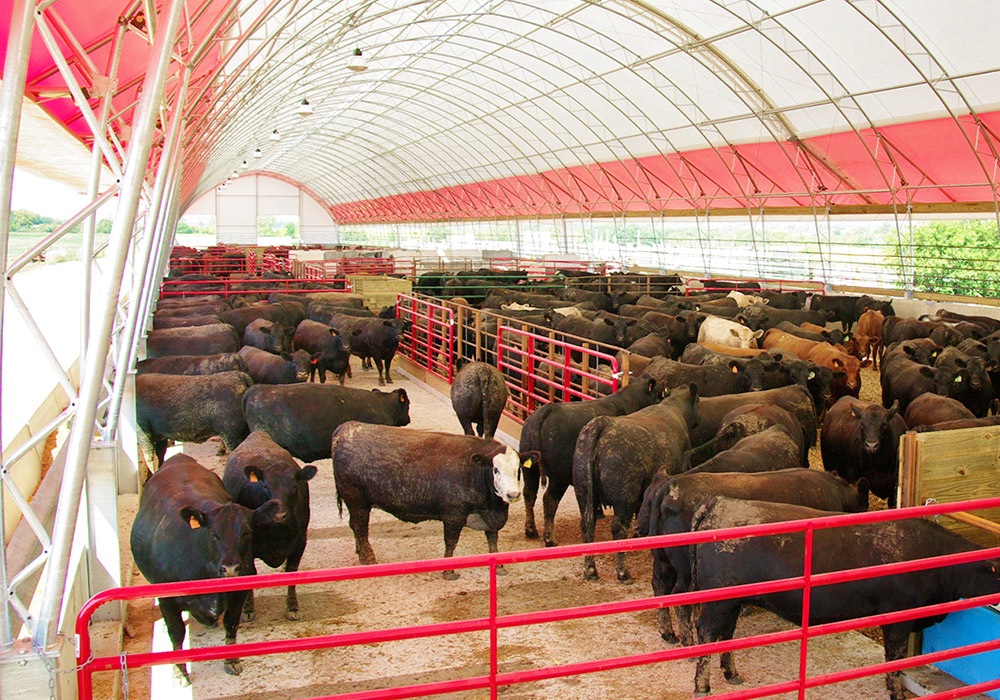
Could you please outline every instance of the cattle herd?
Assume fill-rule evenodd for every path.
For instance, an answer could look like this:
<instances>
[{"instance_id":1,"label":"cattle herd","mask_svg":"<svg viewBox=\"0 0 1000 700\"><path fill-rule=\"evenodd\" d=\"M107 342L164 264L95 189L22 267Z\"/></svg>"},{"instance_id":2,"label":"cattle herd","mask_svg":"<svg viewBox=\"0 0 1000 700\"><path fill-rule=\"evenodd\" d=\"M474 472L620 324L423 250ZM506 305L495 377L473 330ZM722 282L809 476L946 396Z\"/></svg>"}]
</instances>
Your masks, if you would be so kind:
<instances>
[{"instance_id":1,"label":"cattle herd","mask_svg":"<svg viewBox=\"0 0 1000 700\"><path fill-rule=\"evenodd\" d=\"M933 318L897 318L890 303L862 297L767 291L751 284L732 291L681 296L667 289L639 294L622 287L603 294L567 285L546 295L463 281L438 280L447 292L467 292L464 302L534 321L571 338L597 338L631 353L628 385L596 400L546 404L527 416L516 451L493 439L509 393L502 373L489 363L469 362L454 377L451 401L465 435L409 429L409 400L404 389L363 391L346 386L352 354L376 365L380 384L393 382L388 369L406 325L387 311L382 319L364 310L358 298L346 293L273 294L268 302L236 308L217 295L160 301L137 377L137 414L150 464L159 466L146 483L132 532L134 560L149 582L162 582L254 574L254 559L295 572L306 546L310 483L318 460L332 459L338 506L347 510L360 564L377 561L367 534L373 506L406 521L440 520L444 527L445 557L452 556L463 527L483 530L492 553L512 502L525 496L525 537L538 538L534 505L543 483L543 544L553 547L556 510L569 485L575 488L583 542L594 541L596 520L609 508L612 537L647 536L819 517L868 509L870 492L895 506L898 442L903 432L996 424L1000 380L1000 320L941 312ZM653 550L652 590L657 595L754 583L802 574L804 538L795 534ZM811 625L1000 591L995 566L982 562L941 570L823 586L812 591ZM971 550L976 546L928 520L906 520L816 531L812 572L817 573ZM667 642L687 644L731 639L742 604L753 604L800 623L802 594L792 591L659 611L659 632ZM234 643L240 619L253 619L253 595L244 592L160 599L161 610L174 648L184 641L183 609L208 625L222 619L228 643ZM202 441L218 435L228 456L223 479L183 454L164 460L169 441ZM927 618L883 626L886 660L903 657L908 634L936 621ZM880 367L881 404L860 400L862 367ZM707 656L696 664L695 692L709 693ZM820 439L823 470L809 470L808 451ZM286 596L286 617L298 619L299 602L293 585ZM720 661L727 681L741 682L729 652ZM618 581L632 581L623 552L614 561ZM897 673L886 679L892 700L904 697ZM598 579L595 560L587 556L582 578ZM240 673L239 659L228 659L226 672ZM325 384L328 370L340 381Z\"/></svg>"}]
</instances>

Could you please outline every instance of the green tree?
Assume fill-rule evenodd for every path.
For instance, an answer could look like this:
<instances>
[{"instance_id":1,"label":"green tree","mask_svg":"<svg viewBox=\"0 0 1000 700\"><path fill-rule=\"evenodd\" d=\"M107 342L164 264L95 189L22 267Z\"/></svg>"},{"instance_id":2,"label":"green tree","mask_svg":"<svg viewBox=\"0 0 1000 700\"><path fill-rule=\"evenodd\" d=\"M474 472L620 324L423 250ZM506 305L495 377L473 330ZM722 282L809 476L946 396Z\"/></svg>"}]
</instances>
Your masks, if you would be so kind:
<instances>
[{"instance_id":1,"label":"green tree","mask_svg":"<svg viewBox=\"0 0 1000 700\"><path fill-rule=\"evenodd\" d=\"M937 221L913 228L912 259L910 242L905 235L901 244L893 231L886 240L892 247L892 254L884 263L899 274L902 280L911 272L915 291L968 296L997 296L1000 291L998 276L1000 269L1000 254L997 227L994 221L964 220L960 221Z\"/></svg>"}]
</instances>

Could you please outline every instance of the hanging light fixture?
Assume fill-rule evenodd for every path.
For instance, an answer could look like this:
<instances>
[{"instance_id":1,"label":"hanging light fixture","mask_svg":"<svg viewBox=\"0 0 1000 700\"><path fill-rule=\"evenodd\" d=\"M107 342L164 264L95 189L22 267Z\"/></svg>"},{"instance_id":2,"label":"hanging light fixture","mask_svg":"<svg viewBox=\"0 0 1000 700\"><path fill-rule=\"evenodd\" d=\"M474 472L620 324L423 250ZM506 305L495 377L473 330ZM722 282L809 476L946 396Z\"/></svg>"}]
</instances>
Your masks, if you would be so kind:
<instances>
[{"instance_id":1,"label":"hanging light fixture","mask_svg":"<svg viewBox=\"0 0 1000 700\"><path fill-rule=\"evenodd\" d=\"M248 161L244 159L241 164L240 167L242 169L247 169L248 167Z\"/></svg>"},{"instance_id":2,"label":"hanging light fixture","mask_svg":"<svg viewBox=\"0 0 1000 700\"><path fill-rule=\"evenodd\" d=\"M313 114L314 112L313 108L310 104L306 98L303 98L300 104L296 110L296 114L300 116L308 116Z\"/></svg>"},{"instance_id":3,"label":"hanging light fixture","mask_svg":"<svg viewBox=\"0 0 1000 700\"><path fill-rule=\"evenodd\" d=\"M230 177L231 179L235 179L239 177L239 173L235 168L231 173Z\"/></svg>"},{"instance_id":4,"label":"hanging light fixture","mask_svg":"<svg viewBox=\"0 0 1000 700\"><path fill-rule=\"evenodd\" d=\"M269 140L277 142L281 140L281 137L277 128L276 128L270 133Z\"/></svg>"},{"instance_id":5,"label":"hanging light fixture","mask_svg":"<svg viewBox=\"0 0 1000 700\"><path fill-rule=\"evenodd\" d=\"M348 68L353 71L357 72L361 72L367 69L368 65L367 58L363 56L361 48L355 48L353 54L348 63Z\"/></svg>"},{"instance_id":6,"label":"hanging light fixture","mask_svg":"<svg viewBox=\"0 0 1000 700\"><path fill-rule=\"evenodd\" d=\"M224 184L224 186L228 186L231 182L231 179L229 178L227 178Z\"/></svg>"},{"instance_id":7,"label":"hanging light fixture","mask_svg":"<svg viewBox=\"0 0 1000 700\"><path fill-rule=\"evenodd\" d=\"M262 158L262 152L260 148L258 148L260 147L256 148L253 154L254 159L255 158Z\"/></svg>"}]
</instances>

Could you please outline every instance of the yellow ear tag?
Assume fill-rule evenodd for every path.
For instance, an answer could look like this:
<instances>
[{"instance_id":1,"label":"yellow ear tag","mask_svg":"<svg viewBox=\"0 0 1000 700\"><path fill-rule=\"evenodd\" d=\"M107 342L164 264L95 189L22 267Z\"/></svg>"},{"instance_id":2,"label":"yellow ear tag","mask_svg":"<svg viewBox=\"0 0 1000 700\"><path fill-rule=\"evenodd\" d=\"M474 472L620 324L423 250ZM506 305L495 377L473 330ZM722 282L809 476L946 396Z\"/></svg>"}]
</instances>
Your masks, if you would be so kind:
<instances>
[{"instance_id":1,"label":"yellow ear tag","mask_svg":"<svg viewBox=\"0 0 1000 700\"><path fill-rule=\"evenodd\" d=\"M732 373L735 374L739 373L738 372L738 366L734 366L732 369Z\"/></svg>"},{"instance_id":2,"label":"yellow ear tag","mask_svg":"<svg viewBox=\"0 0 1000 700\"><path fill-rule=\"evenodd\" d=\"M526 469L531 467L532 463L532 460L533 459L529 458L523 463L522 467Z\"/></svg>"},{"instance_id":3,"label":"yellow ear tag","mask_svg":"<svg viewBox=\"0 0 1000 700\"><path fill-rule=\"evenodd\" d=\"M196 518L192 516L189 521L189 522L191 529L199 529L201 526L200 522Z\"/></svg>"},{"instance_id":4,"label":"yellow ear tag","mask_svg":"<svg viewBox=\"0 0 1000 700\"><path fill-rule=\"evenodd\" d=\"M249 476L249 481L252 483L256 483L258 482L258 478L256 474L256 473L251 472Z\"/></svg>"}]
</instances>

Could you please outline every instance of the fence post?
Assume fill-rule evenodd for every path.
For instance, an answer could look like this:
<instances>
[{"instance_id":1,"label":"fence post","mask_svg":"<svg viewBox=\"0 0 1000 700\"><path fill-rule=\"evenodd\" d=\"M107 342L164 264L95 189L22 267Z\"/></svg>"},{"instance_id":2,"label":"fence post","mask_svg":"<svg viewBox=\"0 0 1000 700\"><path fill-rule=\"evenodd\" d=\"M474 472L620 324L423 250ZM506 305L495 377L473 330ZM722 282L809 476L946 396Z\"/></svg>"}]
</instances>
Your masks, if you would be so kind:
<instances>
[{"instance_id":1,"label":"fence post","mask_svg":"<svg viewBox=\"0 0 1000 700\"><path fill-rule=\"evenodd\" d=\"M489 567L490 579L489 617L490 627L490 694L491 700L496 700L498 690L496 681L498 672L498 644L497 611L498 604L497 597L497 564L495 559L491 559Z\"/></svg>"},{"instance_id":2,"label":"fence post","mask_svg":"<svg viewBox=\"0 0 1000 700\"><path fill-rule=\"evenodd\" d=\"M811 578L814 528L812 522L808 522L804 534L804 547L803 594L800 651L798 700L805 700L809 625L811 586Z\"/></svg>"},{"instance_id":3,"label":"fence post","mask_svg":"<svg viewBox=\"0 0 1000 700\"><path fill-rule=\"evenodd\" d=\"M528 402L528 408L529 412L534 411L535 405L535 399L534 392L536 365L535 364L535 341L533 335L529 335L527 348L528 356L528 375L527 380Z\"/></svg>"}]
</instances>

